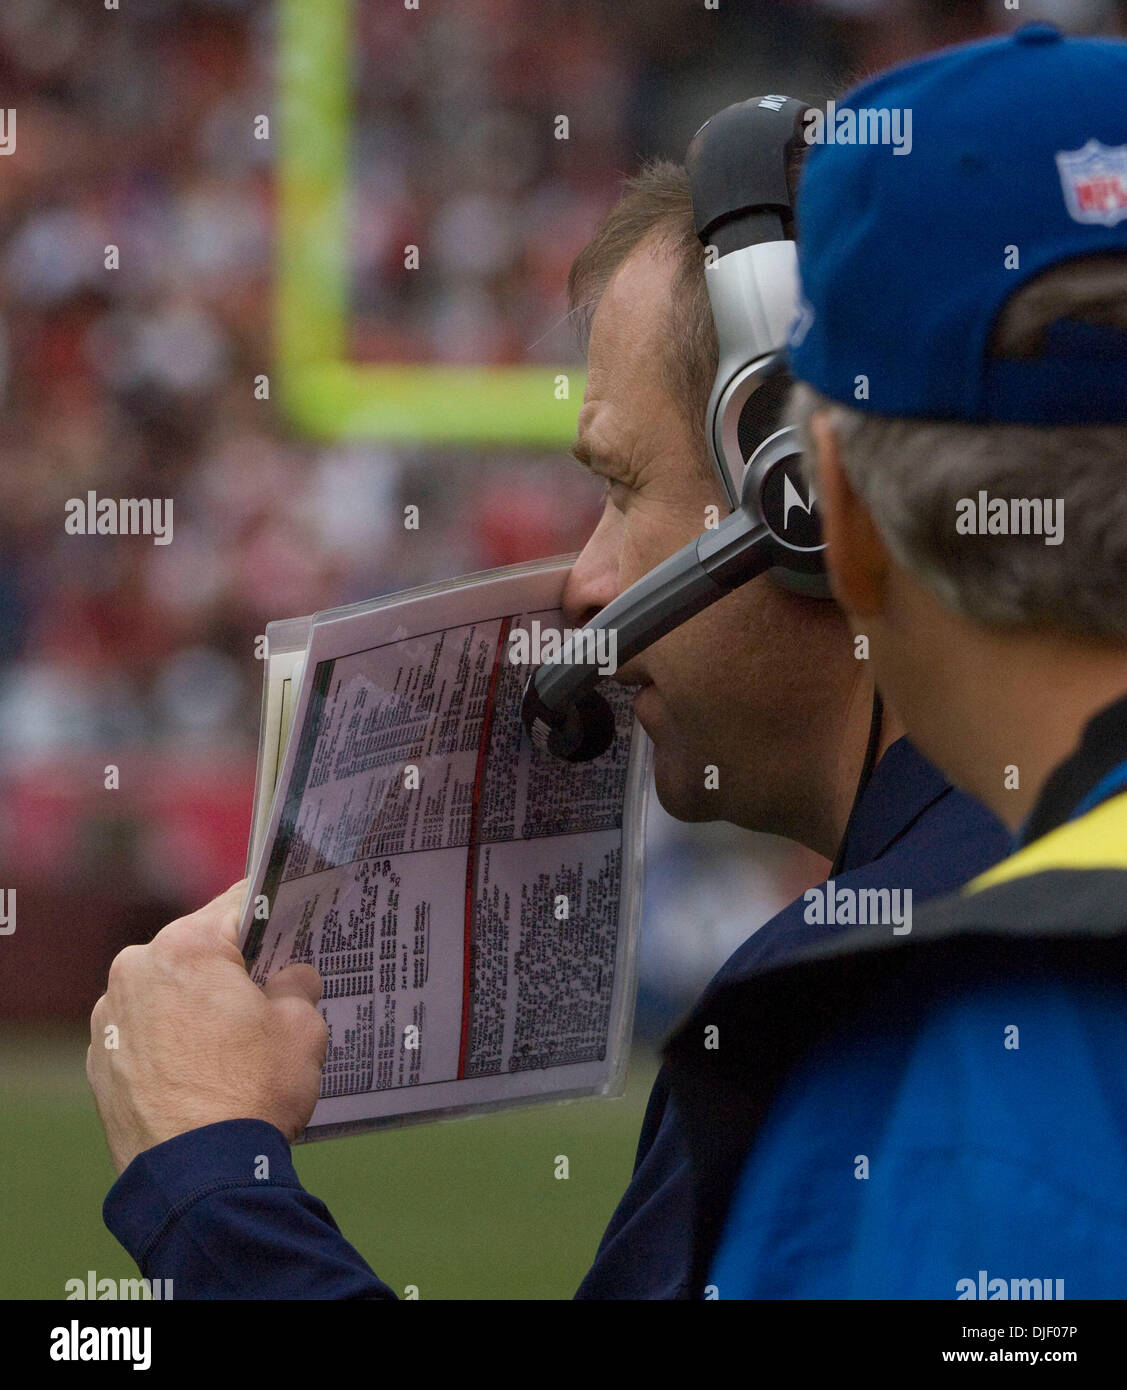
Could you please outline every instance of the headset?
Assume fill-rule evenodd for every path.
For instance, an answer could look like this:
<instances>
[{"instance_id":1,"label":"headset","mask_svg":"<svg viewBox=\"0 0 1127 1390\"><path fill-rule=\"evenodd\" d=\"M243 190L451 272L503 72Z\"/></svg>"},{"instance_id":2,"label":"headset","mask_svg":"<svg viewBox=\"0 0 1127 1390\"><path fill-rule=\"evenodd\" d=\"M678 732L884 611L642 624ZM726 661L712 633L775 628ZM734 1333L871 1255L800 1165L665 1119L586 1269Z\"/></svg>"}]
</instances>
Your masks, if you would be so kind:
<instances>
[{"instance_id":1,"label":"headset","mask_svg":"<svg viewBox=\"0 0 1127 1390\"><path fill-rule=\"evenodd\" d=\"M614 628L621 665L703 609L763 572L788 589L814 597L829 597L818 508L800 473L801 448L794 427L781 426L781 413L791 381L780 351L798 314L798 272L788 171L796 160L807 105L788 96L766 95L729 106L699 127L686 154L697 234L705 251L705 279L718 339L719 363L707 410L706 435L711 461L733 511L720 523L642 577L565 643L557 660L542 665L529 679L521 711L535 745L571 762L585 761L601 755L615 738L615 722L609 703L595 690L597 666L576 658L598 649L584 634Z\"/></svg>"}]
</instances>

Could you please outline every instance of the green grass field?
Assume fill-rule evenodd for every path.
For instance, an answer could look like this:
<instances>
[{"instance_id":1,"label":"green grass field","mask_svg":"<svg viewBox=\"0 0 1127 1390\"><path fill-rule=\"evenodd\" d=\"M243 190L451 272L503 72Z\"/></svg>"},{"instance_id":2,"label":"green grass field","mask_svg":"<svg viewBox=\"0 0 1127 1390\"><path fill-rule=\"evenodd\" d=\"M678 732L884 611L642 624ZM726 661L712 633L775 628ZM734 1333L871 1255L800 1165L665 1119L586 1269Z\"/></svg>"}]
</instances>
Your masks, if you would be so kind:
<instances>
[{"instance_id":1,"label":"green grass field","mask_svg":"<svg viewBox=\"0 0 1127 1390\"><path fill-rule=\"evenodd\" d=\"M343 1233L397 1293L414 1284L421 1298L569 1299L588 1268L603 1230L629 1178L644 1106L658 1063L651 1053L637 1052L632 1059L627 1092L622 1099L558 1103L297 1147L294 1160L305 1185L326 1202ZM102 1224L100 1204L115 1177L84 1075L86 1032L0 1033L0 1153L3 1159L0 1235L7 1257L0 1269L0 1298L63 1299L66 1281L95 1270L99 1277L136 1277L136 1267ZM555 1156L568 1155L570 1175L566 1181L554 1178Z\"/></svg>"}]
</instances>

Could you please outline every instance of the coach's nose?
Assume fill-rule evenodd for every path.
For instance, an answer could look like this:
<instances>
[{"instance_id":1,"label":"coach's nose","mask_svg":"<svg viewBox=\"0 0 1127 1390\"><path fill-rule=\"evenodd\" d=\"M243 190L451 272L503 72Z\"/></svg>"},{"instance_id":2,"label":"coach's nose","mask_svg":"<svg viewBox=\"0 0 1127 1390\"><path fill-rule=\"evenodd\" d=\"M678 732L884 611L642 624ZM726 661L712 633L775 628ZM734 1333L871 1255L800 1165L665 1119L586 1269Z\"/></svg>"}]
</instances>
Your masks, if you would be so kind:
<instances>
[{"instance_id":1,"label":"coach's nose","mask_svg":"<svg viewBox=\"0 0 1127 1390\"><path fill-rule=\"evenodd\" d=\"M564 591L562 605L567 624L572 627L584 626L603 608L615 598L619 591L619 544L614 509L608 506L598 525L572 567Z\"/></svg>"}]
</instances>

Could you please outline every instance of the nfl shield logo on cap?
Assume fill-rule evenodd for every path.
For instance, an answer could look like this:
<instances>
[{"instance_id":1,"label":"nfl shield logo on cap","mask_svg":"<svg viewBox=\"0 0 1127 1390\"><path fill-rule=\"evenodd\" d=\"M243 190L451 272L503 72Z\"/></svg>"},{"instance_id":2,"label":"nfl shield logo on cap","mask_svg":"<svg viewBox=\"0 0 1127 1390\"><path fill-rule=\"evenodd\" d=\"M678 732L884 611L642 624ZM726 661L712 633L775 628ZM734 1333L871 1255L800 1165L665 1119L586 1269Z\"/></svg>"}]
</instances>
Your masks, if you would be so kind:
<instances>
[{"instance_id":1,"label":"nfl shield logo on cap","mask_svg":"<svg viewBox=\"0 0 1127 1390\"><path fill-rule=\"evenodd\" d=\"M1069 214L1075 221L1112 226L1127 216L1127 145L1111 147L1092 138L1079 150L1058 152L1055 157Z\"/></svg>"}]
</instances>

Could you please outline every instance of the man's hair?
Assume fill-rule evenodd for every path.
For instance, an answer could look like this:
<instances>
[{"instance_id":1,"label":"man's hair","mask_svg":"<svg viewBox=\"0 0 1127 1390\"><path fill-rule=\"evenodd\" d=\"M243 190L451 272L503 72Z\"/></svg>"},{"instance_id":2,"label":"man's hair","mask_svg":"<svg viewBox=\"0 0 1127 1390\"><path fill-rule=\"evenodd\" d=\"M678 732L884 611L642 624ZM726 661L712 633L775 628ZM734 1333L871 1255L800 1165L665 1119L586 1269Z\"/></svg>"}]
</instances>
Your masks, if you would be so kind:
<instances>
[{"instance_id":1,"label":"man's hair","mask_svg":"<svg viewBox=\"0 0 1127 1390\"><path fill-rule=\"evenodd\" d=\"M663 351L657 366L664 386L676 400L699 446L698 465L709 468L705 444L705 414L718 363L718 342L704 276L704 250L696 234L689 177L684 167L665 160L650 160L636 176L625 180L620 198L573 263L568 278L569 308L581 340L585 346L597 305L613 277L630 255L652 236L660 237L676 264L671 287L671 310Z\"/></svg>"},{"instance_id":2,"label":"man's hair","mask_svg":"<svg viewBox=\"0 0 1127 1390\"><path fill-rule=\"evenodd\" d=\"M660 238L670 253L676 266L671 284L670 313L658 370L663 385L675 399L698 444L698 466L711 476L705 437L706 412L718 365L718 341L705 279L705 251L696 233L689 176L682 165L656 158L646 163L638 174L624 181L620 198L571 267L568 280L569 308L581 341L586 344L595 310L611 279L630 255L652 236ZM792 196L805 146L797 147L787 176ZM784 230L793 237L794 227L788 223Z\"/></svg>"},{"instance_id":3,"label":"man's hair","mask_svg":"<svg viewBox=\"0 0 1127 1390\"><path fill-rule=\"evenodd\" d=\"M843 468L893 556L952 610L992 627L1046 629L1102 639L1127 637L1127 424L1053 426L949 422L878 416L829 400L802 382L793 387L786 416L801 431L808 482L813 480L814 456L809 434L810 416L823 408L839 439ZM1014 295L998 318L989 348L996 357L1035 360L1042 355L1046 329L1060 319L1127 329L1127 254L1110 253L1069 261L1041 274ZM1063 543L1048 545L1043 535L958 534L955 527L959 501L976 501L981 490L991 499L1052 500L1063 520ZM1123 372L1122 364L1109 359L1107 370Z\"/></svg>"}]
</instances>

